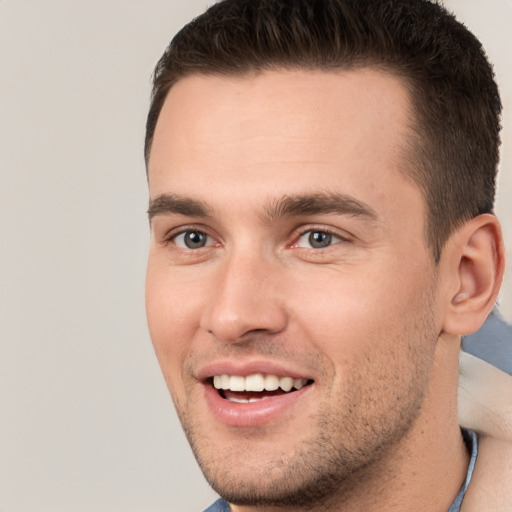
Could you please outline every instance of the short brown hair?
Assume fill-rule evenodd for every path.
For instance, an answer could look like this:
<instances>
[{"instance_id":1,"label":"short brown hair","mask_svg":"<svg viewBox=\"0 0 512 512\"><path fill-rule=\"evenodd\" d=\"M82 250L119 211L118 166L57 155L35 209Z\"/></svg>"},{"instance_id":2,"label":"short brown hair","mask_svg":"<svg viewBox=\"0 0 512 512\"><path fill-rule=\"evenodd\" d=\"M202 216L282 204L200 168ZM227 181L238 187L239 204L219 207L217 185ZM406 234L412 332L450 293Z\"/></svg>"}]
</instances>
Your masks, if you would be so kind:
<instances>
[{"instance_id":1,"label":"short brown hair","mask_svg":"<svg viewBox=\"0 0 512 512\"><path fill-rule=\"evenodd\" d=\"M423 191L427 206L427 239L437 262L444 244L452 232L466 220L493 209L497 167L499 156L501 103L492 68L479 41L439 3L426 0L222 0L185 26L174 38L157 64L154 75L152 98L146 126L145 155L147 165L157 121L168 91L180 79L191 74L238 76L269 69L308 69L329 70L350 69L369 66L384 69L402 78L409 89L415 115L413 122L413 154L405 171Z\"/></svg>"}]
</instances>

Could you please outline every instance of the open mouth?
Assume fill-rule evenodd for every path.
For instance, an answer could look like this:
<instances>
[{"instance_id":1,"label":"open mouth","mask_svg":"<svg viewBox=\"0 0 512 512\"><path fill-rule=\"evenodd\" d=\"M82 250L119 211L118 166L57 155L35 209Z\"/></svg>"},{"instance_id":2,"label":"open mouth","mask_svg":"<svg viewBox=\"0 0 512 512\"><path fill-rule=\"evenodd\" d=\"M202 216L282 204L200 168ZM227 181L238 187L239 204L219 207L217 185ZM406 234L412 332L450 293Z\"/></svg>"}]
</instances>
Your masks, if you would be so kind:
<instances>
[{"instance_id":1,"label":"open mouth","mask_svg":"<svg viewBox=\"0 0 512 512\"><path fill-rule=\"evenodd\" d=\"M251 403L286 394L295 392L311 384L314 381L300 378L294 378L287 376L282 377L275 375L265 375L261 373L256 373L245 377L225 374L221 375L216 375L211 378L213 386L218 392L221 397L231 402L244 404Z\"/></svg>"}]
</instances>

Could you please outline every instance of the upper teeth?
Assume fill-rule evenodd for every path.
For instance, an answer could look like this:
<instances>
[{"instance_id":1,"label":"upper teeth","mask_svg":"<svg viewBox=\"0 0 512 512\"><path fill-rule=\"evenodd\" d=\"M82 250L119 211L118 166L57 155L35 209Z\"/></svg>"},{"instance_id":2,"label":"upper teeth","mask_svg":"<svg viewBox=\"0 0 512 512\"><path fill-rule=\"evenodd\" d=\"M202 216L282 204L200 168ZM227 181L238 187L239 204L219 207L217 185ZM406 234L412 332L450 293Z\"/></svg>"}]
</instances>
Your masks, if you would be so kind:
<instances>
[{"instance_id":1,"label":"upper teeth","mask_svg":"<svg viewBox=\"0 0 512 512\"><path fill-rule=\"evenodd\" d=\"M253 392L270 391L274 391L279 388L288 393L292 388L301 389L308 381L304 379L295 379L291 377L279 377L275 375L265 375L258 373L249 375L245 377L239 376L231 376L226 374L222 375L215 375L213 378L213 384L216 389L228 390L238 392L248 391Z\"/></svg>"}]
</instances>

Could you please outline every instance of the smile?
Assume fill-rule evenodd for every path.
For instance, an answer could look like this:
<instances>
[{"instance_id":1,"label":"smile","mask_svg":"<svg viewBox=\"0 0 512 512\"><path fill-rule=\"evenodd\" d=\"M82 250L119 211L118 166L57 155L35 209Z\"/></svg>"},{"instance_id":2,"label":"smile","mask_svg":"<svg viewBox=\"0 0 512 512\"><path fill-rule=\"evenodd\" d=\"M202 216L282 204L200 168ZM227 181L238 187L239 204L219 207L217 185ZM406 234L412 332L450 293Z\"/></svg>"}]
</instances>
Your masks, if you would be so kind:
<instances>
[{"instance_id":1,"label":"smile","mask_svg":"<svg viewBox=\"0 0 512 512\"><path fill-rule=\"evenodd\" d=\"M213 387L218 390L221 397L235 403L251 403L299 390L306 386L312 382L305 379L274 375L268 374L256 373L245 376L231 375L225 374L213 376Z\"/></svg>"}]
</instances>

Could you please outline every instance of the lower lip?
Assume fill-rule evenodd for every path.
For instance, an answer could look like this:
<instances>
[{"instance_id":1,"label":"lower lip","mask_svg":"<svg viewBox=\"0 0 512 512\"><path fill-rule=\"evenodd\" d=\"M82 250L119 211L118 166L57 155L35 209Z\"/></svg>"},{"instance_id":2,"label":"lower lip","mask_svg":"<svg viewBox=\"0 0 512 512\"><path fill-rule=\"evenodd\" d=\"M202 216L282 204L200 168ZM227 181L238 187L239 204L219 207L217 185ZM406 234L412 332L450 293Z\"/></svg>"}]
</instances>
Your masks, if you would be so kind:
<instances>
[{"instance_id":1,"label":"lower lip","mask_svg":"<svg viewBox=\"0 0 512 512\"><path fill-rule=\"evenodd\" d=\"M281 395L266 398L256 402L242 403L235 403L221 397L217 390L212 386L208 384L204 384L206 401L214 417L220 422L229 426L246 427L252 427L264 425L276 420L282 415L288 412L305 393L307 393L312 384L305 387L299 390Z\"/></svg>"}]
</instances>

